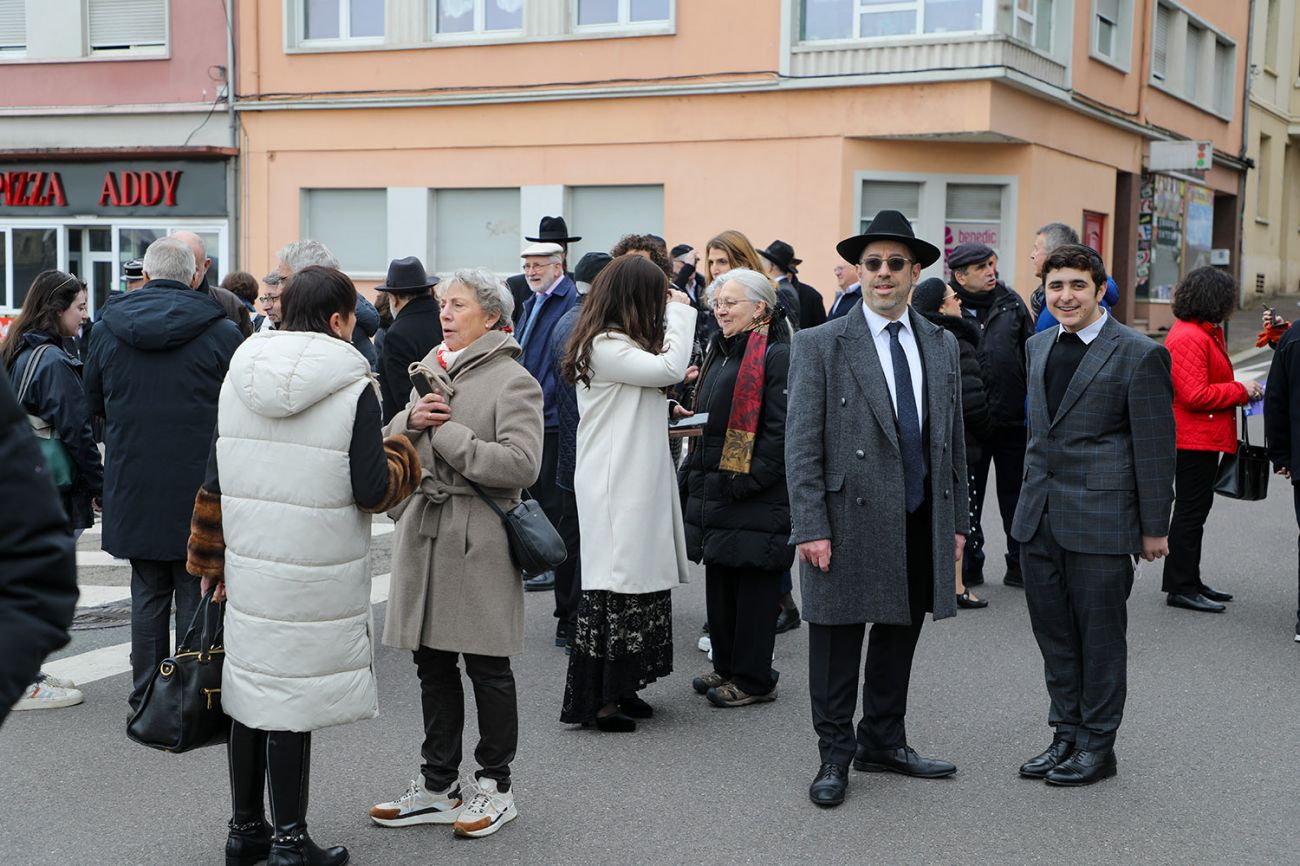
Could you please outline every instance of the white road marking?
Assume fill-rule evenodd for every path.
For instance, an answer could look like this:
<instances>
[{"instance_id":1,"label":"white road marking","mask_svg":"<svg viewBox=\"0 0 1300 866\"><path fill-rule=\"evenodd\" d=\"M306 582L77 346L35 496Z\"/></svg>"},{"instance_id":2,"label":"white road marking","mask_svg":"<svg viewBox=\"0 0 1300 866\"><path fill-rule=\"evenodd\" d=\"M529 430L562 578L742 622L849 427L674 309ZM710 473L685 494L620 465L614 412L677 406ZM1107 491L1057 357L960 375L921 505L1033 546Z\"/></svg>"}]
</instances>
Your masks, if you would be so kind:
<instances>
[{"instance_id":1,"label":"white road marking","mask_svg":"<svg viewBox=\"0 0 1300 866\"><path fill-rule=\"evenodd\" d=\"M78 550L76 555L78 567L129 567L129 560L116 558L102 550ZM372 525L372 538L385 536L393 533L396 525L390 521L377 522Z\"/></svg>"},{"instance_id":2,"label":"white road marking","mask_svg":"<svg viewBox=\"0 0 1300 866\"><path fill-rule=\"evenodd\" d=\"M130 642L128 641L59 659L54 661L47 661L42 668L45 672L58 677L71 679L79 684L94 682L131 671L130 658ZM390 574L386 573L372 577L371 605L385 602L389 596ZM176 635L173 631L169 644L175 646ZM110 587L102 587L98 589L118 589Z\"/></svg>"},{"instance_id":3,"label":"white road marking","mask_svg":"<svg viewBox=\"0 0 1300 866\"><path fill-rule=\"evenodd\" d=\"M77 605L78 609L94 607L130 598L131 590L129 586L79 585L80 595Z\"/></svg>"}]
</instances>

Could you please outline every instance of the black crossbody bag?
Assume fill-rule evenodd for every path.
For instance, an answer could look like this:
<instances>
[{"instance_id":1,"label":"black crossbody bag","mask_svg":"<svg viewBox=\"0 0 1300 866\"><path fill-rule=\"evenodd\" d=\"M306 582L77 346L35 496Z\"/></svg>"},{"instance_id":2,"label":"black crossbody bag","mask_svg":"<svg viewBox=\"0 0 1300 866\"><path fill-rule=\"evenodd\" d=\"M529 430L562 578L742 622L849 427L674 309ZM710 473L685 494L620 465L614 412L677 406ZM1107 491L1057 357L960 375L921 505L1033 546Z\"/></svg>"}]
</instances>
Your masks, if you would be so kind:
<instances>
[{"instance_id":1,"label":"black crossbody bag","mask_svg":"<svg viewBox=\"0 0 1300 866\"><path fill-rule=\"evenodd\" d=\"M526 579L554 569L567 560L567 549L563 540L537 501L525 490L525 498L508 512L501 509L479 485L462 474L463 478L475 492L501 519L506 531L512 559Z\"/></svg>"}]
</instances>

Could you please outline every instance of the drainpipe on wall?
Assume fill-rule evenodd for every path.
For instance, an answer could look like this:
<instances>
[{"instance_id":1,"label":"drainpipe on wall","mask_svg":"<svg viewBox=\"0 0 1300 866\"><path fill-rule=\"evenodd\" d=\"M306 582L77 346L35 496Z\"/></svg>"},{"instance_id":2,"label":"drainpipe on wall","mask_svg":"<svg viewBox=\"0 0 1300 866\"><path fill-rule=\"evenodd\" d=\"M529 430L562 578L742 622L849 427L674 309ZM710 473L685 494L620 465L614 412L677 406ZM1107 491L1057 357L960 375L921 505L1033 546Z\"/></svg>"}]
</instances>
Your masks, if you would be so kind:
<instances>
[{"instance_id":1,"label":"drainpipe on wall","mask_svg":"<svg viewBox=\"0 0 1300 866\"><path fill-rule=\"evenodd\" d=\"M227 39L226 93L228 120L230 132L230 145L238 150L232 164L227 207L229 219L233 219L238 227L242 222L239 205L239 191L242 172L240 167L243 151L240 145L239 127L240 121L234 107L235 68L234 23L233 0L222 0L223 12L226 21ZM228 271L243 270L242 263L243 245L239 243L239 231L227 232L231 249L229 259Z\"/></svg>"},{"instance_id":2,"label":"drainpipe on wall","mask_svg":"<svg viewBox=\"0 0 1300 866\"><path fill-rule=\"evenodd\" d=\"M1242 108L1242 137L1239 158L1249 166L1239 173L1239 191L1237 199L1237 220L1238 230L1236 250L1236 267L1232 269L1238 282L1239 296L1239 308L1244 308L1246 301L1246 290L1244 280L1244 223L1246 186L1250 163L1247 159L1249 140L1249 110L1252 79L1251 70L1252 47L1254 38L1254 26L1257 0L1251 0L1249 11L1248 30L1246 42Z\"/></svg>"}]
</instances>

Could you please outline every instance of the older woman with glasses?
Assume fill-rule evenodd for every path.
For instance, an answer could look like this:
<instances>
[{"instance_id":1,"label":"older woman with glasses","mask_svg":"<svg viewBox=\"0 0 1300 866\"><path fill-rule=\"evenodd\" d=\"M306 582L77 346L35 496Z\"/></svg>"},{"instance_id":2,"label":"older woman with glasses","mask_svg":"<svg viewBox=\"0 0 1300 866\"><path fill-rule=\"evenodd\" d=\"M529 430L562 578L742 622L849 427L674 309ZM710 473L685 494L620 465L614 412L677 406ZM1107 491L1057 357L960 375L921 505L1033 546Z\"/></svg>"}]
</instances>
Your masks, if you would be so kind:
<instances>
[{"instance_id":1,"label":"older woman with glasses","mask_svg":"<svg viewBox=\"0 0 1300 866\"><path fill-rule=\"evenodd\" d=\"M459 270L437 288L443 341L413 366L413 382L427 376L433 392L413 398L390 422L388 433L404 433L414 441L424 472L417 494L391 515L395 517L391 587L383 640L387 645L412 651L420 684L425 731L420 772L401 797L372 807L371 820L385 828L439 823L466 837L486 837L517 816L511 773L518 740L518 708L510 657L523 651L524 591L500 517L471 485L478 485L503 512L520 503L522 490L537 481L542 453L543 401L540 385L519 362L521 347L510 334L514 301L504 284L489 271ZM471 779L460 780L465 705L459 662L462 657L475 693L480 738L474 757L481 767Z\"/></svg>"}]
</instances>

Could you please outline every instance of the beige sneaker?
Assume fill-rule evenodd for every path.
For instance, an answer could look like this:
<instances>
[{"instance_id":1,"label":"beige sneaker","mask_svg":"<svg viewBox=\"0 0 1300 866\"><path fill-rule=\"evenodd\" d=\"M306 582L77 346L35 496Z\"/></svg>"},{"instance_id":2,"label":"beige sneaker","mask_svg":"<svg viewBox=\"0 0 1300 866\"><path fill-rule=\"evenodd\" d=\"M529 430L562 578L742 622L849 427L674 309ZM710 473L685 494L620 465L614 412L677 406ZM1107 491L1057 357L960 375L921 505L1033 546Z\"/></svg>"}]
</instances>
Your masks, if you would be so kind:
<instances>
[{"instance_id":1,"label":"beige sneaker","mask_svg":"<svg viewBox=\"0 0 1300 866\"><path fill-rule=\"evenodd\" d=\"M745 692L733 682L728 682L708 690L706 696L711 703L718 707L729 708L744 706L757 703L775 701L777 697L777 691L775 684L769 693L760 695L752 695Z\"/></svg>"},{"instance_id":2,"label":"beige sneaker","mask_svg":"<svg viewBox=\"0 0 1300 866\"><path fill-rule=\"evenodd\" d=\"M513 796L513 791L502 792L498 791L496 779L480 778L477 782L477 791L469 801L454 824L452 829L457 836L476 838L492 835L504 825L518 816Z\"/></svg>"},{"instance_id":3,"label":"beige sneaker","mask_svg":"<svg viewBox=\"0 0 1300 866\"><path fill-rule=\"evenodd\" d=\"M442 791L429 791L422 777L418 777L409 784L405 793L396 800L375 805L370 809L370 817L375 824L387 827L401 827L422 824L453 824L461 813L464 804L459 783L454 782Z\"/></svg>"},{"instance_id":4,"label":"beige sneaker","mask_svg":"<svg viewBox=\"0 0 1300 866\"><path fill-rule=\"evenodd\" d=\"M711 689L724 685L729 681L715 671L710 671L702 675L695 677L692 682L692 687L697 694L704 695Z\"/></svg>"},{"instance_id":5,"label":"beige sneaker","mask_svg":"<svg viewBox=\"0 0 1300 866\"><path fill-rule=\"evenodd\" d=\"M39 710L63 708L81 704L84 699L83 693L77 689L51 685L47 680L38 680L26 689L22 696L12 708L13 711Z\"/></svg>"}]
</instances>

